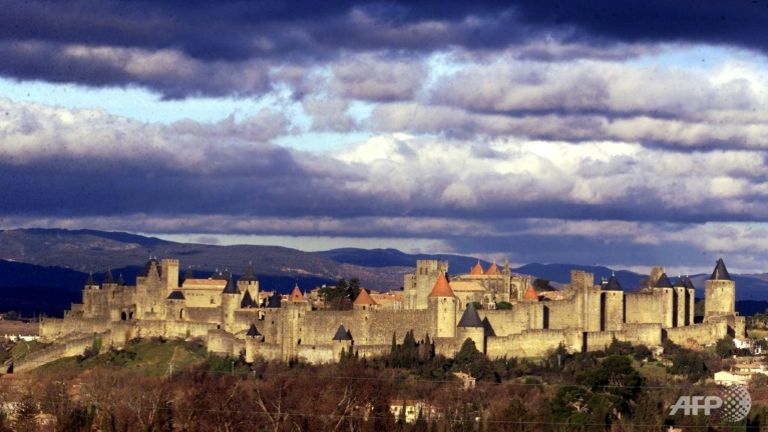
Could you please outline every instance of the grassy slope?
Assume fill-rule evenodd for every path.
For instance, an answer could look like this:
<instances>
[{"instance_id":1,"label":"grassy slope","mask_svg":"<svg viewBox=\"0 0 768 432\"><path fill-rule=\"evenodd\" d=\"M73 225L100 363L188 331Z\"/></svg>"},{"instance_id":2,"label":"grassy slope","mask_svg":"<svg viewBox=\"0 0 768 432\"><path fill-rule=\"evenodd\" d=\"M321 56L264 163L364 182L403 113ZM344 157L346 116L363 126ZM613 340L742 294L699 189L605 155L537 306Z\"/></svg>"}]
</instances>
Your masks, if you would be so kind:
<instances>
[{"instance_id":1,"label":"grassy slope","mask_svg":"<svg viewBox=\"0 0 768 432\"><path fill-rule=\"evenodd\" d=\"M205 348L198 343L174 340L162 341L154 340L145 340L133 341L121 350L111 350L104 348L101 354L84 359L77 357L67 357L44 365L38 370L43 371L51 371L73 369L88 369L100 367L116 367L138 371L151 376L160 376L169 373L169 365L173 365L174 370L178 370L204 362L207 358Z\"/></svg>"}]
</instances>

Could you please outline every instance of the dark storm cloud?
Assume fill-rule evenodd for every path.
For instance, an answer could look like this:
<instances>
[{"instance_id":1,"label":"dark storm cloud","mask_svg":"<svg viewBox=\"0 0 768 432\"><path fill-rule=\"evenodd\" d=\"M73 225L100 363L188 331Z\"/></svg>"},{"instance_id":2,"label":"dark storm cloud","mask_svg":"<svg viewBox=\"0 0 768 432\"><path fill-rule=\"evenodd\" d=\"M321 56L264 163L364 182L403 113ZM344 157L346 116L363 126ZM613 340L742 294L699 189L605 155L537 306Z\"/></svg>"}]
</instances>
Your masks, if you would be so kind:
<instances>
[{"instance_id":1,"label":"dark storm cloud","mask_svg":"<svg viewBox=\"0 0 768 432\"><path fill-rule=\"evenodd\" d=\"M455 48L480 51L519 46L521 58L547 59L614 56L617 44L625 56L637 51L627 43L676 41L720 43L765 51L768 44L762 36L763 23L768 22L768 10L763 3L597 1L592 3L540 1L454 3L389 1L316 3L309 1L226 2L82 1L61 2L8 0L0 10L0 51L3 55L1 74L16 78L80 83L94 86L135 84L145 86L173 99L190 95L259 95L269 90L268 71L269 65L310 64L336 58L341 52L379 52L424 53ZM158 51L174 55L167 70L136 71L126 56L133 56L133 63L152 62L152 54ZM260 77L238 85L221 75L248 68ZM548 38L556 43L541 43ZM86 48L103 50L91 53Z\"/></svg>"},{"instance_id":2,"label":"dark storm cloud","mask_svg":"<svg viewBox=\"0 0 768 432\"><path fill-rule=\"evenodd\" d=\"M759 37L768 18L768 6L765 1L714 2L654 1L643 2L602 0L578 3L565 1L482 1L469 3L424 1L342 1L318 3L313 1L259 1L186 2L168 1L85 1L57 2L12 0L7 2L0 16L0 37L15 40L23 39L155 49L179 47L193 57L212 59L243 59L273 51L315 47L373 49L392 48L435 49L455 44L470 47L499 47L521 39L527 22L556 34L555 26L569 25L579 34L600 36L623 41L683 41L725 43L761 49L766 47L765 39ZM388 32L393 29L413 29L412 24L443 23L451 30L436 32L448 39L426 38L415 40L407 33L396 37ZM362 28L353 16L358 11L378 25ZM267 38L272 44L254 44L259 36ZM510 27L514 23L524 28Z\"/></svg>"},{"instance_id":3,"label":"dark storm cloud","mask_svg":"<svg viewBox=\"0 0 768 432\"><path fill-rule=\"evenodd\" d=\"M768 40L762 36L768 17L768 2L761 0L740 0L727 2L713 1L694 2L661 0L633 1L594 0L589 2L577 2L557 0L519 0L514 3L521 19L533 25L552 26L572 26L576 31L572 38L592 39L596 44L601 40L618 40L628 42L685 42L723 44L749 48L764 52L768 51Z\"/></svg>"}]
</instances>

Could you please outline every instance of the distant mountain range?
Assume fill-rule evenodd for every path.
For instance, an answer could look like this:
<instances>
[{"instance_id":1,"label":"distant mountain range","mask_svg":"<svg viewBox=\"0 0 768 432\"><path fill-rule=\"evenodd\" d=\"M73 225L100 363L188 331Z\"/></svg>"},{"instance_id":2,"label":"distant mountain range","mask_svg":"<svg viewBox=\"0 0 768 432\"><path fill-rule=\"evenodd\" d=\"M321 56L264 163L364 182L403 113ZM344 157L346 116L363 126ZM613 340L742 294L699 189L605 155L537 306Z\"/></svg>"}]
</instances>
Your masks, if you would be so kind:
<instances>
[{"instance_id":1,"label":"distant mountain range","mask_svg":"<svg viewBox=\"0 0 768 432\"><path fill-rule=\"evenodd\" d=\"M32 229L0 230L0 310L16 309L26 314L34 313L59 314L73 302L80 302L82 287L90 272L95 272L97 281L109 267L117 277L120 272L129 283L134 283L136 275L150 255L160 257L173 257L181 260L182 270L191 265L197 277L206 277L216 269L229 269L238 275L248 263L252 261L263 289L286 292L296 283L305 290L343 278L358 277L365 287L382 290L401 288L404 273L411 272L417 259L440 259L448 261L450 273L465 273L478 261L474 257L445 254L408 254L395 249L370 249L344 248L318 252L308 252L277 246L239 245L225 246L172 242L156 238L126 233L88 230ZM615 271L607 267L566 264L545 264L531 263L511 270L549 280L556 286L570 282L570 270L577 269L594 273L596 281L609 276ZM754 300L743 311L762 310L762 301L768 300L768 273L752 275L732 275L737 283L737 300ZM615 273L624 290L633 290L640 286L641 280L648 276L618 269ZM708 275L691 275L697 290L697 297L703 297L704 281ZM491 263L481 260L485 267Z\"/></svg>"}]
</instances>

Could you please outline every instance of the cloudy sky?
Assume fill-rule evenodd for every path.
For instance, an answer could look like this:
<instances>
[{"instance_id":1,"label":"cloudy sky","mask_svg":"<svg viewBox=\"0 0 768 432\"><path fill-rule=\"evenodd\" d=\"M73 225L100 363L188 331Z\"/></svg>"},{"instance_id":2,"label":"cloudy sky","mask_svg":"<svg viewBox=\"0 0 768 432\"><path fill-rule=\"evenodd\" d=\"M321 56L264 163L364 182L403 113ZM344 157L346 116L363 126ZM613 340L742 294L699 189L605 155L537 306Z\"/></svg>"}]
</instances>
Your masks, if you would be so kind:
<instances>
[{"instance_id":1,"label":"cloudy sky","mask_svg":"<svg viewBox=\"0 0 768 432\"><path fill-rule=\"evenodd\" d=\"M719 255L736 271L764 271L768 246L768 74L767 1L720 2L603 0L586 2L544 0L503 2L352 2L272 1L250 2L73 1L59 2L2 0L0 10L0 225L4 227L52 227L121 230L203 242L280 244L311 250L345 246L395 247L408 251L464 253L521 263L536 261L599 264L635 269L663 262L673 273L709 270Z\"/></svg>"}]
</instances>

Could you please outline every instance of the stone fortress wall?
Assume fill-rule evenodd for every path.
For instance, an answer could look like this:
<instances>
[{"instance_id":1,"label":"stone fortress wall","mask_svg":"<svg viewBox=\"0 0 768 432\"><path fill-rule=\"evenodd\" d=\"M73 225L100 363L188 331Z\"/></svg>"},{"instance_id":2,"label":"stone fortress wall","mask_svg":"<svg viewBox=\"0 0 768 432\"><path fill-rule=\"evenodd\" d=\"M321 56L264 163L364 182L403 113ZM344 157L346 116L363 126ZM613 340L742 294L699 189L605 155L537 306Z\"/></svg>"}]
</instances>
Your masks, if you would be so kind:
<instances>
[{"instance_id":1,"label":"stone fortress wall","mask_svg":"<svg viewBox=\"0 0 768 432\"><path fill-rule=\"evenodd\" d=\"M706 311L703 323L693 324L694 287L687 278L678 279L673 285L660 266L652 269L647 285L634 292L624 292L615 276L596 285L593 274L572 270L571 281L561 291L538 293L527 276L513 274L507 265L485 269L478 263L469 273L447 278L448 262L418 259L414 272L404 277L404 309L382 309L364 289L349 311L318 310L297 286L284 301L276 294L262 301L258 281L250 267L238 281L221 272L202 280L188 274L180 279L178 259L149 260L133 287L107 276L101 286L89 278L83 290L83 304L74 304L62 319L44 319L39 326L42 340L54 343L43 356L44 361L80 353L96 336L117 347L134 337L202 338L210 352L236 356L243 354L248 362L259 357L285 361L298 358L312 363L335 362L343 352L353 351L364 358L388 354L394 336L398 342L411 330L417 340L431 339L437 353L452 356L468 338L490 357L541 357L561 345L572 351L602 350L615 339L649 345L660 345L665 338L680 344L709 344L727 335L744 336L744 318L735 314L735 285L720 259L705 287ZM474 301L484 306L476 311ZM504 310L495 307L508 302Z\"/></svg>"}]
</instances>

